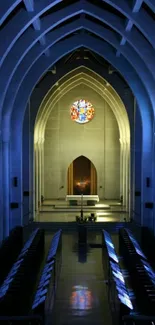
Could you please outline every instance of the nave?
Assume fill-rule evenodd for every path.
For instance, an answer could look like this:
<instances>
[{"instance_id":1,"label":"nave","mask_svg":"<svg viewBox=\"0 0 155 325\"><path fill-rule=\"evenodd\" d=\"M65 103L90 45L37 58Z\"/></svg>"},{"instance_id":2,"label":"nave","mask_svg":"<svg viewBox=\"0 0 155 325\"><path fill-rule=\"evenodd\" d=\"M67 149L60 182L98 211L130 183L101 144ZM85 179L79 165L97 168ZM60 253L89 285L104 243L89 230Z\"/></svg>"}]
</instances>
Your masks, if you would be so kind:
<instances>
[{"instance_id":1,"label":"nave","mask_svg":"<svg viewBox=\"0 0 155 325\"><path fill-rule=\"evenodd\" d=\"M107 324L111 325L112 323L108 302L107 291L104 274L102 263L101 236L100 232L95 233L90 233L88 236L88 244L80 246L78 243L78 236L73 234L63 234L63 245L62 264L61 273L56 294L56 299L52 315L52 324L59 325L67 325L73 324L78 325L82 324L86 325L88 324L92 325L94 324L98 325Z\"/></svg>"},{"instance_id":2,"label":"nave","mask_svg":"<svg viewBox=\"0 0 155 325\"><path fill-rule=\"evenodd\" d=\"M155 171L155 0L5 0L1 0L0 7L0 244L0 324L51 325L77 323L124 325L154 325L155 319ZM90 205L90 201L82 208L72 202L69 206L63 205L68 195L97 195L100 203L115 200L121 204L118 210L114 208L101 209ZM80 224L82 215L86 224ZM50 207L46 205L47 201L51 201Z\"/></svg>"}]
</instances>

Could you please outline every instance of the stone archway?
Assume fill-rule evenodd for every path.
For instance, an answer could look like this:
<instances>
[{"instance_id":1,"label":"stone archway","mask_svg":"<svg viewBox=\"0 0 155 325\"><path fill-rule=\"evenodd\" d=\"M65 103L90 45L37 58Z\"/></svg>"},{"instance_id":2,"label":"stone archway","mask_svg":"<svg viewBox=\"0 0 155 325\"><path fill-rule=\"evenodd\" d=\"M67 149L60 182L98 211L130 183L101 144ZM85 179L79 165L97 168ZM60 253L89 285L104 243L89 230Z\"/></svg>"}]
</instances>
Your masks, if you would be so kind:
<instances>
[{"instance_id":1,"label":"stone archway","mask_svg":"<svg viewBox=\"0 0 155 325\"><path fill-rule=\"evenodd\" d=\"M70 195L80 195L82 194L87 195L93 195L97 194L97 172L95 167L93 163L87 157L83 156L79 156L71 163L68 169L67 176L67 185L68 183L67 190L67 194Z\"/></svg>"},{"instance_id":2,"label":"stone archway","mask_svg":"<svg viewBox=\"0 0 155 325\"><path fill-rule=\"evenodd\" d=\"M40 139L43 139L43 144L40 144L44 147L46 124L51 113L56 106L63 97L71 91L73 91L78 87L82 85L89 87L92 94L92 89L97 94L102 97L105 102L109 105L117 121L119 130L120 152L120 179L117 183L120 188L119 194L117 196L117 200L123 195L123 204L128 210L130 198L129 196L130 182L129 183L130 175L129 167L130 155L130 129L128 117L126 112L125 107L118 94L106 80L91 70L85 67L81 66L68 74L67 79L64 77L59 80L59 87L51 88L44 98L41 104L36 121L35 128L34 138L35 148L36 151L40 150L40 145L39 143ZM42 173L40 179L42 180L40 185L42 194L46 197L44 189L44 183L45 181L43 168L38 171ZM105 194L105 189L103 184L105 180L101 180L101 185L98 189L98 194L103 198ZM73 193L71 183L70 184L71 188L67 189L65 185L63 194L58 194L58 196L65 197L66 193ZM36 211L38 208L37 204L40 191L38 186L35 199L36 205ZM62 178L61 182L65 182L67 186L66 177L67 175L65 171L64 176L61 176ZM74 158L70 156L70 158L67 162L65 170L68 168L69 162ZM72 179L72 171L70 168L70 176ZM78 157L79 153L77 151L75 157ZM98 176L100 179L100 173L98 170ZM112 195L111 198L115 198L115 195ZM85 149L81 153L85 154ZM105 169L102 174L105 175ZM35 164L37 169L37 161ZM84 95L84 97L90 97L85 95ZM73 98L75 101L77 97Z\"/></svg>"}]
</instances>

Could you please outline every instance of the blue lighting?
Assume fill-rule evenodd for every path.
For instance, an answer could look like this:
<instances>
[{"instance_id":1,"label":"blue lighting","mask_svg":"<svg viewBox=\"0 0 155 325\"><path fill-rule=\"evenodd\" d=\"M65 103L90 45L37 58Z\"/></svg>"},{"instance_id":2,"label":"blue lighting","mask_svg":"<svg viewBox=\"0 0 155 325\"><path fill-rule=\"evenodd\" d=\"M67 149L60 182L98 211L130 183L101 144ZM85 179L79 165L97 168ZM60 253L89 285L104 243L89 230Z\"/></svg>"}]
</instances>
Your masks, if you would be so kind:
<instances>
[{"instance_id":1,"label":"blue lighting","mask_svg":"<svg viewBox=\"0 0 155 325\"><path fill-rule=\"evenodd\" d=\"M148 276L149 276L153 284L155 284L155 273L149 264L150 263L145 262L147 261L141 260L141 262L142 262L144 267L147 272Z\"/></svg>"},{"instance_id":2,"label":"blue lighting","mask_svg":"<svg viewBox=\"0 0 155 325\"><path fill-rule=\"evenodd\" d=\"M0 288L0 297L6 296L5 295L8 290L10 285L14 278L14 277L18 270L21 266L23 261L24 261L24 257L28 251L39 229L37 228L31 235L27 242L25 244L17 260L12 267L8 275L4 281L1 287Z\"/></svg>"},{"instance_id":3,"label":"blue lighting","mask_svg":"<svg viewBox=\"0 0 155 325\"><path fill-rule=\"evenodd\" d=\"M121 302L132 310L133 310L133 306L130 300L131 299L126 296L121 294L118 294L118 296Z\"/></svg>"},{"instance_id":4,"label":"blue lighting","mask_svg":"<svg viewBox=\"0 0 155 325\"><path fill-rule=\"evenodd\" d=\"M47 258L47 261L49 261L53 258L55 257L58 247L58 246L62 232L62 230L59 230L53 237L51 245L49 251Z\"/></svg>"},{"instance_id":5,"label":"blue lighting","mask_svg":"<svg viewBox=\"0 0 155 325\"><path fill-rule=\"evenodd\" d=\"M132 243L133 244L136 251L138 255L142 256L144 259L147 259L145 255L143 253L138 243L128 229L126 229L126 233L127 232L130 239Z\"/></svg>"},{"instance_id":6,"label":"blue lighting","mask_svg":"<svg viewBox=\"0 0 155 325\"><path fill-rule=\"evenodd\" d=\"M124 283L125 283L123 276L121 273L122 272L118 272L112 271L112 272L115 278L116 277L117 278Z\"/></svg>"},{"instance_id":7,"label":"blue lighting","mask_svg":"<svg viewBox=\"0 0 155 325\"><path fill-rule=\"evenodd\" d=\"M33 309L34 309L44 302L46 298L48 292L48 288L52 282L52 287L56 286L55 285L55 281L53 276L52 278L52 274L54 277L55 264L57 251L59 246L59 244L61 237L62 230L60 230L56 232L57 233L53 236L52 240L48 254L46 261L46 263L43 269L43 271L40 280L33 303L32 308Z\"/></svg>"},{"instance_id":8,"label":"blue lighting","mask_svg":"<svg viewBox=\"0 0 155 325\"><path fill-rule=\"evenodd\" d=\"M109 257L113 260L118 263L119 261L115 253L116 252L113 252L108 249Z\"/></svg>"},{"instance_id":9,"label":"blue lighting","mask_svg":"<svg viewBox=\"0 0 155 325\"><path fill-rule=\"evenodd\" d=\"M118 295L118 297L121 303L125 305L130 309L132 310L133 308L132 302L131 301L127 290L126 287L124 278L119 266L119 261L114 249L110 244L112 243L111 239L108 233L104 231L103 232L107 249L109 257L114 261L111 261L110 259L110 265L112 273L112 277L115 284Z\"/></svg>"},{"instance_id":10,"label":"blue lighting","mask_svg":"<svg viewBox=\"0 0 155 325\"><path fill-rule=\"evenodd\" d=\"M110 235L104 230L102 230L104 237L105 242L107 249L109 257L113 260L118 263L119 261L117 255L116 255L113 243L112 243Z\"/></svg>"}]
</instances>

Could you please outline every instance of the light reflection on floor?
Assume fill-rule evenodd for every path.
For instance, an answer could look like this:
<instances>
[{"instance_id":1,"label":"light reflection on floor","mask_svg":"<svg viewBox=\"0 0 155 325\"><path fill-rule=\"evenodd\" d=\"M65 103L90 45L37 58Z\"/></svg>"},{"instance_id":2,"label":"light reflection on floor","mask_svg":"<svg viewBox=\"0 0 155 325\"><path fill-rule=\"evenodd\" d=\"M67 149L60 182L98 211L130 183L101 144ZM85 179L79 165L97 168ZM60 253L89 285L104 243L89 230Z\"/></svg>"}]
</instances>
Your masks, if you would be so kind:
<instances>
[{"instance_id":1,"label":"light reflection on floor","mask_svg":"<svg viewBox=\"0 0 155 325\"><path fill-rule=\"evenodd\" d=\"M80 213L67 213L62 211L61 213L46 213L42 212L37 215L35 220L39 222L75 222L76 220L76 216L79 216L80 218ZM98 217L97 218L96 222L121 222L128 221L128 214L126 213L106 213L100 212L100 215L94 214ZM84 217L89 217L90 215L90 213L84 213Z\"/></svg>"},{"instance_id":2,"label":"light reflection on floor","mask_svg":"<svg viewBox=\"0 0 155 325\"><path fill-rule=\"evenodd\" d=\"M76 220L76 216L80 217L80 210L76 211L76 209L74 212L74 207L70 207L68 210L61 208L60 212L59 210L54 208L55 205L59 206L58 205L62 206L67 203L63 200L46 200L43 205L40 209L40 213L37 214L35 220L39 222L75 222ZM129 217L127 212L126 212L124 207L121 206L120 202L116 201L100 201L95 210L95 206L92 211L90 206L86 208L88 209L83 212L84 218L89 217L91 213L94 213L97 218L96 222L118 222L129 221ZM106 202L108 206L109 204L111 208L106 210L99 206Z\"/></svg>"},{"instance_id":3,"label":"light reflection on floor","mask_svg":"<svg viewBox=\"0 0 155 325\"><path fill-rule=\"evenodd\" d=\"M100 232L92 233L88 232L87 243L86 245L79 245L77 234L64 234L62 243L63 251L61 272L56 294L56 299L51 317L51 325L101 325L105 324L110 325L112 324L111 315L108 302L107 289L104 276L104 272L102 262L102 252L101 248L96 248L96 244L101 246L101 236Z\"/></svg>"},{"instance_id":4,"label":"light reflection on floor","mask_svg":"<svg viewBox=\"0 0 155 325\"><path fill-rule=\"evenodd\" d=\"M72 309L75 310L75 315L79 314L79 311L81 316L87 314L87 311L91 309L92 309L93 303L93 298L94 300L91 290L88 289L90 288L81 285L77 285L72 287L72 295L70 300L70 304Z\"/></svg>"}]
</instances>

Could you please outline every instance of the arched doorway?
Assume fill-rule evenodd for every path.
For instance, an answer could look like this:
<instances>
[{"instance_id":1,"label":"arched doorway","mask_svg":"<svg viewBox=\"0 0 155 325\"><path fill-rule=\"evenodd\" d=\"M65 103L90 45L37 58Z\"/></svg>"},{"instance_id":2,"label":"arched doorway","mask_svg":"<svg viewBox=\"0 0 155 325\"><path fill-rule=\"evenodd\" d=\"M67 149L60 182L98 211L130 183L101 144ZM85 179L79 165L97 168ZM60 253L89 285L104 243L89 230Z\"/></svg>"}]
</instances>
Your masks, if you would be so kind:
<instances>
[{"instance_id":1,"label":"arched doorway","mask_svg":"<svg viewBox=\"0 0 155 325\"><path fill-rule=\"evenodd\" d=\"M67 194L70 195L82 195L80 194L89 195L93 195L97 194L97 174L96 169L94 165L89 159L84 156L80 156L74 160L70 165L68 169L68 173L67 177L68 187Z\"/></svg>"}]
</instances>

